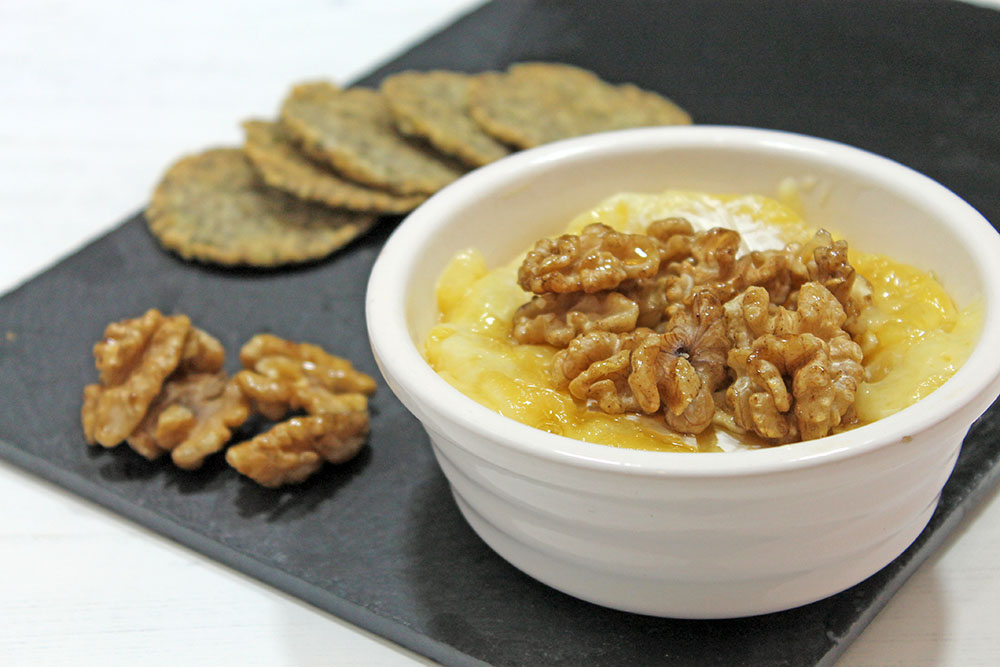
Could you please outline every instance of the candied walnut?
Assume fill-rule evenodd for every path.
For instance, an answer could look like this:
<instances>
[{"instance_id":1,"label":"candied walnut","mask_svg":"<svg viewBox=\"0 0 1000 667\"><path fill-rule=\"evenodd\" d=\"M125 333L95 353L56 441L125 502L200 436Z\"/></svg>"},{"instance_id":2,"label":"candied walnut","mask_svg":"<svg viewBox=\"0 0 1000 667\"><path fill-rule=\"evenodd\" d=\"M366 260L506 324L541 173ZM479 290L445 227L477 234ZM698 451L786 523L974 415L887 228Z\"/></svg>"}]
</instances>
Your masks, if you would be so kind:
<instances>
[{"instance_id":1,"label":"candied walnut","mask_svg":"<svg viewBox=\"0 0 1000 667\"><path fill-rule=\"evenodd\" d=\"M794 307L797 299L797 291L804 283L817 280L819 272L816 261L816 256L834 244L832 237L828 231L820 229L805 243L791 242L782 250L765 251L783 280L780 294L776 294L769 289L774 303L788 307ZM745 284L764 284L760 276L750 275ZM846 242L841 241L844 251L843 258L846 263Z\"/></svg>"},{"instance_id":2,"label":"candied walnut","mask_svg":"<svg viewBox=\"0 0 1000 667\"><path fill-rule=\"evenodd\" d=\"M848 261L848 247L846 241L841 240L836 242L819 247L814 250L814 269L810 267L810 276L829 290L843 306L847 317L843 327L854 336L864 333L864 328L859 319L860 314L872 304L872 287L866 279L855 271Z\"/></svg>"},{"instance_id":3,"label":"candied walnut","mask_svg":"<svg viewBox=\"0 0 1000 667\"><path fill-rule=\"evenodd\" d=\"M750 286L759 286L765 289L773 303L784 304L788 298L801 284L809 279L807 267L787 248L780 250L752 251L736 257L742 240L736 231L720 228L714 228L707 231L696 234L692 243L692 257L688 260L671 264L667 270L679 277L672 285L675 292L671 298L676 301L686 301L693 293L707 289L723 302L730 300Z\"/></svg>"},{"instance_id":4,"label":"candied walnut","mask_svg":"<svg viewBox=\"0 0 1000 667\"><path fill-rule=\"evenodd\" d=\"M687 359L669 352L667 346L653 345L636 350L633 356L633 363L639 363L637 370L629 376L629 385L637 396L646 395L649 403L641 407L650 414L663 405L663 416L667 425L679 432L696 434L701 432L710 425L716 408L709 388Z\"/></svg>"},{"instance_id":5,"label":"candied walnut","mask_svg":"<svg viewBox=\"0 0 1000 667\"><path fill-rule=\"evenodd\" d=\"M658 241L660 246L661 263L679 261L691 256L693 238L695 233L693 227L689 221L681 217L671 217L652 222L647 227L646 234Z\"/></svg>"},{"instance_id":6,"label":"candied walnut","mask_svg":"<svg viewBox=\"0 0 1000 667\"><path fill-rule=\"evenodd\" d=\"M198 468L208 455L222 448L230 436L230 429L242 424L249 415L248 402L235 385L229 386L224 371L225 353L220 341L193 326L185 315L164 316L153 308L141 317L109 324L104 339L95 345L94 352L102 383L85 387L81 415L87 443L113 447L125 440L133 450L151 461L170 451L175 464L183 468Z\"/></svg>"},{"instance_id":7,"label":"candied walnut","mask_svg":"<svg viewBox=\"0 0 1000 667\"><path fill-rule=\"evenodd\" d=\"M556 294L546 294L535 297L516 311L513 320L513 336L520 344L547 344L557 347L566 347L573 338L580 334L592 331L605 331L619 333L634 330L639 313L639 308L636 303L617 292L602 292L594 294L578 293Z\"/></svg>"},{"instance_id":8,"label":"candied walnut","mask_svg":"<svg viewBox=\"0 0 1000 667\"><path fill-rule=\"evenodd\" d=\"M771 303L767 290L759 286L750 286L740 294L725 303L726 329L734 347L739 348L748 348L757 337L770 333L781 335L794 333L798 326L798 316L796 312Z\"/></svg>"},{"instance_id":9,"label":"candied walnut","mask_svg":"<svg viewBox=\"0 0 1000 667\"><path fill-rule=\"evenodd\" d=\"M665 333L676 344L676 352L685 355L695 369L713 391L727 379L726 356L731 344L725 328L725 314L722 303L710 292L697 292L689 308L675 307L667 326Z\"/></svg>"},{"instance_id":10,"label":"candied walnut","mask_svg":"<svg viewBox=\"0 0 1000 667\"><path fill-rule=\"evenodd\" d=\"M845 333L828 342L808 333L779 337L769 334L758 338L749 349L733 349L729 356L729 364L738 377L727 391L726 398L738 425L779 443L823 437L844 420L853 404L858 386L863 378L860 348Z\"/></svg>"},{"instance_id":11,"label":"candied walnut","mask_svg":"<svg viewBox=\"0 0 1000 667\"><path fill-rule=\"evenodd\" d=\"M638 329L624 334L596 331L575 337L566 348L555 354L552 363L552 378L557 387L568 388L571 395L580 400L594 400L602 411L611 414L619 414L626 411L639 412L639 406L629 386L628 377L631 371L630 361L632 349L646 336L656 335L652 330Z\"/></svg>"},{"instance_id":12,"label":"candied walnut","mask_svg":"<svg viewBox=\"0 0 1000 667\"><path fill-rule=\"evenodd\" d=\"M693 282L688 276L671 273L669 267L680 261L690 258L694 233L693 227L685 218L673 217L655 221L648 226L646 233L657 241L660 246L661 263L659 273L650 277L623 281L616 290L637 304L639 310L636 327L656 328L662 324L666 316L667 307L671 304L683 301L684 297L692 292Z\"/></svg>"},{"instance_id":13,"label":"candied walnut","mask_svg":"<svg viewBox=\"0 0 1000 667\"><path fill-rule=\"evenodd\" d=\"M650 278L626 281L621 284L618 289L623 295L635 303L638 307L637 326L654 329L663 323L668 306L672 303L677 303L683 301L683 295L689 292L689 286L684 284L688 278L666 273L662 273Z\"/></svg>"},{"instance_id":14,"label":"candied walnut","mask_svg":"<svg viewBox=\"0 0 1000 667\"><path fill-rule=\"evenodd\" d=\"M202 465L206 457L221 450L229 440L233 429L243 424L250 415L250 403L240 389L223 371L211 373L179 373L169 379L137 428L127 439L129 446L148 459L153 459L165 452L170 452L174 464L185 469L196 469Z\"/></svg>"},{"instance_id":15,"label":"candied walnut","mask_svg":"<svg viewBox=\"0 0 1000 667\"><path fill-rule=\"evenodd\" d=\"M317 470L325 460L336 463L348 460L358 452L368 432L367 395L375 391L375 381L369 376L354 369L349 361L332 355L315 345L288 341L269 334L259 334L241 348L240 359L245 369L233 378L244 394L255 402L259 411L272 420L281 419L290 410L304 410L309 416L291 418L246 442L231 447L226 454L227 462L241 473L268 487L301 482Z\"/></svg>"},{"instance_id":16,"label":"candied walnut","mask_svg":"<svg viewBox=\"0 0 1000 667\"><path fill-rule=\"evenodd\" d=\"M691 242L691 256L683 260L669 263L664 273L678 277L667 283L671 301L685 301L696 291L709 289L724 303L751 286L760 286L766 290L772 303L779 305L795 306L797 291L807 281L819 281L836 296L848 314L847 329L854 335L861 333L857 317L871 302L871 288L863 277L857 274L848 261L846 241L833 242L828 231L820 230L806 244L791 243L781 250L752 251L736 257L740 242L739 234L734 231L718 228L695 234Z\"/></svg>"},{"instance_id":17,"label":"candied walnut","mask_svg":"<svg viewBox=\"0 0 1000 667\"><path fill-rule=\"evenodd\" d=\"M829 341L844 333L847 316L840 302L831 291L819 283L811 281L803 284L798 293L795 313L798 321L798 333L811 333L824 340Z\"/></svg>"},{"instance_id":18,"label":"candied walnut","mask_svg":"<svg viewBox=\"0 0 1000 667\"><path fill-rule=\"evenodd\" d=\"M176 372L181 373L213 373L222 369L225 362L225 351L220 341L203 330L192 327L184 346L181 359Z\"/></svg>"},{"instance_id":19,"label":"candied walnut","mask_svg":"<svg viewBox=\"0 0 1000 667\"><path fill-rule=\"evenodd\" d=\"M727 328L735 346L728 353L727 364L737 377L726 392L726 402L737 425L779 443L823 437L850 417L858 386L864 377L861 349L841 327L847 318L843 308L831 292L817 282L806 282L799 291L797 311L792 311L769 303L764 288L752 287L725 305Z\"/></svg>"},{"instance_id":20,"label":"candied walnut","mask_svg":"<svg viewBox=\"0 0 1000 667\"><path fill-rule=\"evenodd\" d=\"M665 422L672 428L683 433L700 433L711 424L715 411L715 405L712 394L727 378L725 362L730 343L726 331L724 313L721 302L707 290L695 295L690 309L679 307L675 308L663 334L644 337L631 353L631 372L628 383L641 409L647 413L657 412L662 405Z\"/></svg>"},{"instance_id":21,"label":"candied walnut","mask_svg":"<svg viewBox=\"0 0 1000 667\"><path fill-rule=\"evenodd\" d=\"M780 305L786 304L790 296L809 278L802 264L796 260L785 250L766 250L749 252L738 259L734 272L741 276L732 283L738 292L750 286L763 287L767 292L771 302Z\"/></svg>"},{"instance_id":22,"label":"candied walnut","mask_svg":"<svg viewBox=\"0 0 1000 667\"><path fill-rule=\"evenodd\" d=\"M329 354L316 345L288 341L269 334L258 334L241 348L240 359L245 369L236 374L235 379L245 394L256 402L258 411L269 419L278 420L291 410L304 410L312 415L367 410L367 396L375 391L375 382L370 376L354 369L348 360Z\"/></svg>"},{"instance_id":23,"label":"candied walnut","mask_svg":"<svg viewBox=\"0 0 1000 667\"><path fill-rule=\"evenodd\" d=\"M846 317L843 307L830 291L815 281L802 284L797 294L797 309L793 310L771 303L766 289L756 286L748 287L745 291L725 304L726 324L727 332L735 348L748 348L754 339L766 334L785 335L800 333L812 333L825 341L844 333L843 327Z\"/></svg>"},{"instance_id":24,"label":"candied walnut","mask_svg":"<svg viewBox=\"0 0 1000 667\"><path fill-rule=\"evenodd\" d=\"M725 363L729 342L726 336L724 314L721 303L707 291L696 295L691 309L676 308L664 334L641 328L629 333L592 332L578 336L553 358L553 379L557 386L568 388L571 395L580 400L593 400L602 411L613 414L629 411L651 414L663 410L664 419L673 429L687 433L699 433L710 424L715 411L712 393L727 377Z\"/></svg>"},{"instance_id":25,"label":"candied walnut","mask_svg":"<svg viewBox=\"0 0 1000 667\"><path fill-rule=\"evenodd\" d=\"M291 418L249 440L231 447L226 452L226 461L239 472L267 488L302 482L319 469L323 462L342 463L356 455L364 443L369 431L368 412L356 411Z\"/></svg>"},{"instance_id":26,"label":"candied walnut","mask_svg":"<svg viewBox=\"0 0 1000 667\"><path fill-rule=\"evenodd\" d=\"M815 255L834 245L830 234L824 230L819 230L810 240L803 244L790 242L784 249L749 252L738 259L734 271L739 277L734 283L738 293L751 286L759 286L766 289L772 303L794 308L798 289L806 282L818 280L818 273ZM846 263L846 242L837 242L843 244L844 252L843 258Z\"/></svg>"},{"instance_id":27,"label":"candied walnut","mask_svg":"<svg viewBox=\"0 0 1000 667\"><path fill-rule=\"evenodd\" d=\"M163 316L158 310L152 309L139 317L109 324L105 331L103 339L94 346L96 365L100 373L100 384L85 386L81 417L87 442L111 448L119 444L136 428L167 378L180 365L188 336L192 329L189 319L185 315Z\"/></svg>"},{"instance_id":28,"label":"candied walnut","mask_svg":"<svg viewBox=\"0 0 1000 667\"><path fill-rule=\"evenodd\" d=\"M841 304L847 315L844 327L850 334L857 336L864 332L858 316L872 304L872 288L866 279L855 271L849 262L848 245L845 240L833 241L829 232L821 229L805 244L790 243L782 253L792 283L791 291L786 300L771 298L776 303L791 306L797 297L795 290L802 284L808 281L819 282L831 292ZM764 284L758 280L752 284Z\"/></svg>"},{"instance_id":29,"label":"candied walnut","mask_svg":"<svg viewBox=\"0 0 1000 667\"><path fill-rule=\"evenodd\" d=\"M662 303L686 303L698 292L709 290L723 303L737 294L747 285L747 269L751 266L753 253L736 258L742 241L738 231L722 228L714 228L683 237L685 253L678 253L676 260L664 262L654 280L638 281L625 287L623 291L640 304L640 321L647 311L643 310L644 303L651 299L657 308ZM756 264L770 266L762 255L757 255Z\"/></svg>"},{"instance_id":30,"label":"candied walnut","mask_svg":"<svg viewBox=\"0 0 1000 667\"><path fill-rule=\"evenodd\" d=\"M683 294L684 299L696 291L709 290L723 302L739 291L741 277L736 259L741 243L739 232L719 227L695 234L691 241L691 256L683 261L671 263L668 267L669 272L685 278L678 281L678 286L688 287Z\"/></svg>"},{"instance_id":31,"label":"candied walnut","mask_svg":"<svg viewBox=\"0 0 1000 667\"><path fill-rule=\"evenodd\" d=\"M741 244L741 238L739 233L731 229L716 227L695 235L692 240L691 253L700 271L707 271L710 276L724 275L735 263L736 256Z\"/></svg>"},{"instance_id":32,"label":"candied walnut","mask_svg":"<svg viewBox=\"0 0 1000 667\"><path fill-rule=\"evenodd\" d=\"M791 345L793 341L797 352L810 343L815 350L822 341L811 335L778 337L768 334L755 340L749 348L733 348L728 355L728 363L737 376L726 392L727 403L731 409L735 422L741 427L755 432L762 437L779 442L788 442L797 439L798 431L794 416L790 413L793 398L785 384L784 372L794 372L786 367L786 361L781 352L792 352Z\"/></svg>"},{"instance_id":33,"label":"candied walnut","mask_svg":"<svg viewBox=\"0 0 1000 667\"><path fill-rule=\"evenodd\" d=\"M660 262L660 247L655 240L645 235L621 233L601 223L586 226L580 235L562 235L556 239L541 239L527 255L518 272L518 281L523 289L539 294L551 292L563 293L581 291L590 293L613 289L625 280L652 277L658 271Z\"/></svg>"}]
</instances>

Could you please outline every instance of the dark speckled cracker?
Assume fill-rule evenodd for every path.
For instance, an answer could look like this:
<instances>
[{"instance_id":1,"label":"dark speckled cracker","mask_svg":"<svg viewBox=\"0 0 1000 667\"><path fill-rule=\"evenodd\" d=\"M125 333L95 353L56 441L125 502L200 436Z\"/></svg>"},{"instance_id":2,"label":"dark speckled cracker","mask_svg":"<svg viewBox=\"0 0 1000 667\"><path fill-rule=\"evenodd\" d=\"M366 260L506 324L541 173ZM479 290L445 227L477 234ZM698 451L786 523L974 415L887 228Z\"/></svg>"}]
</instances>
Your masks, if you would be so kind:
<instances>
[{"instance_id":1,"label":"dark speckled cracker","mask_svg":"<svg viewBox=\"0 0 1000 667\"><path fill-rule=\"evenodd\" d=\"M426 195L397 195L390 192L367 187L348 180L301 154L289 141L279 124L256 120L250 120L243 123L245 134L244 150L256 170L267 184L306 200L321 202L333 207L365 212L386 213L404 213L410 211L426 199Z\"/></svg>"},{"instance_id":2,"label":"dark speckled cracker","mask_svg":"<svg viewBox=\"0 0 1000 667\"><path fill-rule=\"evenodd\" d=\"M490 73L472 75L456 72L437 70L427 72L407 71L385 78L380 89L388 103L398 129L402 133L424 139L439 151L455 157L472 166L480 166L506 156L511 152L509 148L485 132L468 114L469 87L473 81L490 76Z\"/></svg>"},{"instance_id":3,"label":"dark speckled cracker","mask_svg":"<svg viewBox=\"0 0 1000 667\"><path fill-rule=\"evenodd\" d=\"M488 77L475 82L470 88L470 114L483 129L501 141L523 149L570 137L604 131L654 125L691 124L691 118L685 111L666 98L630 84L614 85L605 82L591 72L572 66L554 63L522 63L511 66L506 74Z\"/></svg>"},{"instance_id":4,"label":"dark speckled cracker","mask_svg":"<svg viewBox=\"0 0 1000 667\"><path fill-rule=\"evenodd\" d=\"M306 202L262 184L243 151L224 147L183 158L170 167L153 193L146 215L150 229L165 247L188 259L227 265L277 266L322 258L343 246L374 223L376 216L335 210L323 205Z\"/></svg>"},{"instance_id":5,"label":"dark speckled cracker","mask_svg":"<svg viewBox=\"0 0 1000 667\"><path fill-rule=\"evenodd\" d=\"M282 125L301 150L312 158L329 164L346 177L371 186L385 188L400 194L432 194L461 175L462 170L435 153L404 137L396 131L392 116L384 97L378 92L364 87L341 90L329 83L316 82L296 85L283 103L281 114Z\"/></svg>"}]
</instances>

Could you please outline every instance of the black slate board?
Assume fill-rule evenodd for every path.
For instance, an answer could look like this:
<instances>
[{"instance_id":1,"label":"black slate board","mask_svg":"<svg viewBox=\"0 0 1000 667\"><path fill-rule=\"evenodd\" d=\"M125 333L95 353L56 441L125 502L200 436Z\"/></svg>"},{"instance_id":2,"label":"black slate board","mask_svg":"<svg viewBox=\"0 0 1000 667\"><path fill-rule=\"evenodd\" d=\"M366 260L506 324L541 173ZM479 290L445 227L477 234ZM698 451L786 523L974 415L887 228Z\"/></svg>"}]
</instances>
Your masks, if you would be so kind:
<instances>
[{"instance_id":1,"label":"black slate board","mask_svg":"<svg viewBox=\"0 0 1000 667\"><path fill-rule=\"evenodd\" d=\"M107 322L155 308L184 313L223 341L231 357L251 334L262 330L326 345L377 376L364 331L363 296L370 265L397 220L385 219L376 231L329 260L281 273L222 270L187 264L160 250L138 215L39 277L0 299L0 456L259 579L445 664L747 664L830 664L968 511L992 488L998 476L1000 409L994 407L973 427L930 525L906 553L866 582L829 599L788 612L731 621L679 621L624 614L581 602L538 584L497 557L464 523L435 464L425 434L382 384L375 398L371 445L352 463L326 470L299 488L270 492L241 479L217 457L196 473L179 472L165 462L148 463L125 448L101 452L84 446L78 415L81 388L96 377L89 350ZM475 71L528 59L560 60L591 68L610 80L629 80L670 95L702 122L780 128L839 140L887 155L939 179L997 223L1000 214L1000 13L963 4L886 0L879 2L768 0L656 2L562 2L544 1L487 4L362 80L371 85L392 71L438 67Z\"/></svg>"}]
</instances>

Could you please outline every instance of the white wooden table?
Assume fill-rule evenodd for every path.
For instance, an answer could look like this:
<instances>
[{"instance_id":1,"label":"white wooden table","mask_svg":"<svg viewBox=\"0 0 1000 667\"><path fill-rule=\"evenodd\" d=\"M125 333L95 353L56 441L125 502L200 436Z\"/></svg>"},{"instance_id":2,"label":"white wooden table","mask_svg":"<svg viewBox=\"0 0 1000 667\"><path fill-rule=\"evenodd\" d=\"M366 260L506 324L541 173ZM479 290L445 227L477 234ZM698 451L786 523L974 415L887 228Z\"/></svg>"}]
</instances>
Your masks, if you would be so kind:
<instances>
[{"instance_id":1,"label":"white wooden table","mask_svg":"<svg viewBox=\"0 0 1000 667\"><path fill-rule=\"evenodd\" d=\"M154 3L0 0L0 293L28 279L143 205L165 166L182 153L242 140L237 122L251 116L272 116L289 83L314 77L349 81L477 4L471 0L310 0L209 3L186 0ZM0 664L242 664L246 665L373 664L421 664L426 660L191 551L5 463L0 467ZM1000 502L994 493L981 509L965 519L956 535L909 581L841 660L844 665L1000 665L1000 557Z\"/></svg>"}]
</instances>

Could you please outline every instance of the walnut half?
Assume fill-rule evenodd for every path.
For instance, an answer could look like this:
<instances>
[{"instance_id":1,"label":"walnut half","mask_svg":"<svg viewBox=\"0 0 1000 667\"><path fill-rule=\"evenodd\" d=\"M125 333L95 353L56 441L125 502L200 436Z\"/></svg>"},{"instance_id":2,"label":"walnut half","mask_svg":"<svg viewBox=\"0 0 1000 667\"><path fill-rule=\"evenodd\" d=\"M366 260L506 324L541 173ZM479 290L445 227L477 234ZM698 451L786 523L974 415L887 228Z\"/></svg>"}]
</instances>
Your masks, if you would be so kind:
<instances>
[{"instance_id":1,"label":"walnut half","mask_svg":"<svg viewBox=\"0 0 1000 667\"><path fill-rule=\"evenodd\" d=\"M247 441L230 447L226 453L226 461L239 472L265 487L272 488L287 484L301 483L317 471L324 462L341 463L351 459L361 450L369 431L368 411L350 412L294 417Z\"/></svg>"},{"instance_id":2,"label":"walnut half","mask_svg":"<svg viewBox=\"0 0 1000 667\"><path fill-rule=\"evenodd\" d=\"M662 413L667 425L681 433L700 433L711 423L715 410L712 394L726 378L725 359L729 345L722 306L712 294L703 291L695 297L690 308L677 307L663 334L640 328L628 333L592 332L576 337L553 358L553 379L557 386L567 388L574 397L581 400L593 400L602 411L613 414L625 412Z\"/></svg>"},{"instance_id":3,"label":"walnut half","mask_svg":"<svg viewBox=\"0 0 1000 667\"><path fill-rule=\"evenodd\" d=\"M857 389L864 377L861 349L841 327L847 318L844 310L833 294L819 283L811 282L803 284L799 294L797 311L763 303L763 296L752 287L725 305L732 339L739 342L728 354L727 363L736 378L726 391L726 401L737 425L776 442L807 440L826 436L837 426L850 420Z\"/></svg>"},{"instance_id":4,"label":"walnut half","mask_svg":"<svg viewBox=\"0 0 1000 667\"><path fill-rule=\"evenodd\" d=\"M213 373L188 373L169 380L135 431L127 437L128 444L136 451L151 459L166 451L170 452L173 462L179 467L186 469L199 469L207 457L223 449L231 437L233 429L243 424L250 415L249 401L234 382L221 371Z\"/></svg>"},{"instance_id":5,"label":"walnut half","mask_svg":"<svg viewBox=\"0 0 1000 667\"><path fill-rule=\"evenodd\" d=\"M711 424L715 411L715 405L712 394L726 379L725 358L730 345L726 332L723 306L714 295L707 291L696 293L689 308L676 306L663 334L644 338L632 354L629 384L644 412L654 414L662 405L664 421L677 432L694 434L701 433Z\"/></svg>"},{"instance_id":6,"label":"walnut half","mask_svg":"<svg viewBox=\"0 0 1000 667\"><path fill-rule=\"evenodd\" d=\"M597 223L586 226L580 235L564 235L554 239L542 239L530 250L518 271L518 281L523 289L539 294L550 292L561 293L580 291L590 293L613 289L626 279L648 278L656 274L660 264L660 247L656 240L646 235L621 233L604 224Z\"/></svg>"},{"instance_id":7,"label":"walnut half","mask_svg":"<svg viewBox=\"0 0 1000 667\"><path fill-rule=\"evenodd\" d=\"M330 354L316 345L288 341L269 334L257 334L241 348L240 359L245 368L235 376L235 382L263 415L272 420L282 419L291 411L304 410L308 416L293 417L276 425L248 441L228 448L226 461L239 472L268 487L301 482L319 469L324 461L339 463L357 455L369 430L368 396L377 387L373 378L355 369L348 360Z\"/></svg>"},{"instance_id":8,"label":"walnut half","mask_svg":"<svg viewBox=\"0 0 1000 667\"><path fill-rule=\"evenodd\" d=\"M86 439L89 444L99 444L108 448L115 447L128 437L141 421L166 380L180 364L186 341L192 329L190 321L185 315L164 316L155 308L139 317L112 323L106 327L103 339L94 345L93 351L100 378L99 383L85 386L81 416Z\"/></svg>"},{"instance_id":9,"label":"walnut half","mask_svg":"<svg viewBox=\"0 0 1000 667\"><path fill-rule=\"evenodd\" d=\"M513 322L513 337L521 344L541 344L546 343L555 347L565 347L577 335L594 331L604 331L622 333L635 329L639 313L639 307L635 302L617 292L601 292L593 294L575 292L563 294L546 294L535 297L515 312Z\"/></svg>"},{"instance_id":10,"label":"walnut half","mask_svg":"<svg viewBox=\"0 0 1000 667\"><path fill-rule=\"evenodd\" d=\"M133 450L152 461L169 451L175 464L188 470L200 467L207 456L222 449L231 436L231 429L242 425L249 415L249 404L237 387L230 385L222 367L226 356L220 342L209 334L192 326L185 315L164 316L152 308L142 316L107 325L104 338L93 347L101 383L85 387L81 417L87 442L113 448L125 440Z\"/></svg>"}]
</instances>

